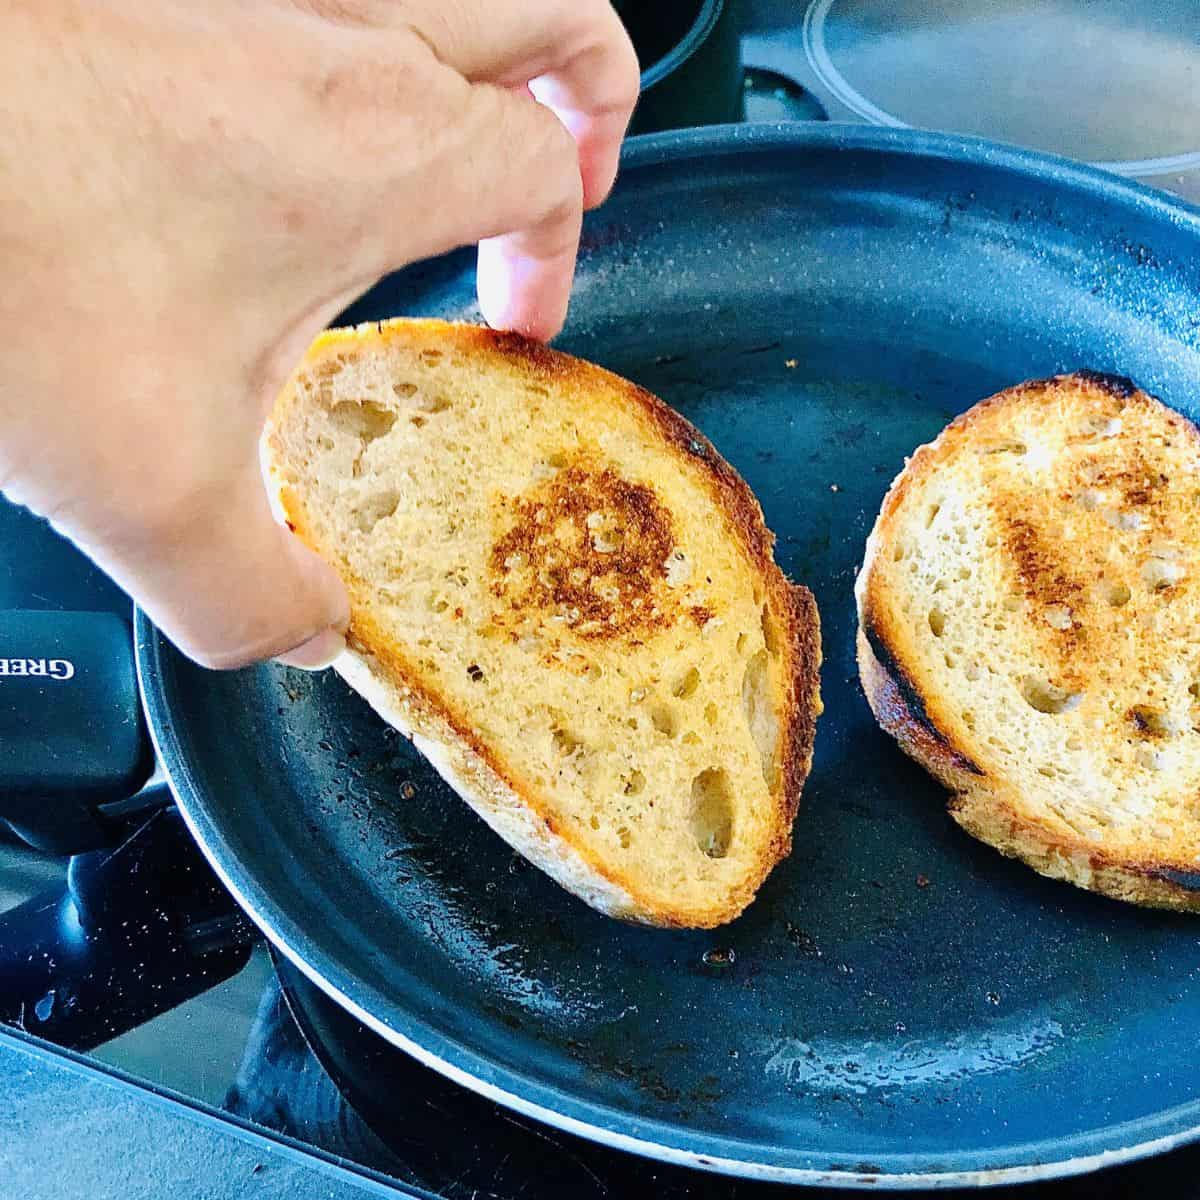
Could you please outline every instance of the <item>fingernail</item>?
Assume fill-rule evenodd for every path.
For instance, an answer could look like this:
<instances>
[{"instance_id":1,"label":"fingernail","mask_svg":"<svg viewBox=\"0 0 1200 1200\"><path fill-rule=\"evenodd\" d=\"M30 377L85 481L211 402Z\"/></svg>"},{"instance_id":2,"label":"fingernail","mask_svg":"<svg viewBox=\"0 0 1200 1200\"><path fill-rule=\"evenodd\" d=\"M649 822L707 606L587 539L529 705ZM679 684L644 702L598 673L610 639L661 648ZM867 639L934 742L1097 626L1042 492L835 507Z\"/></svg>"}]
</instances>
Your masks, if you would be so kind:
<instances>
[{"instance_id":1,"label":"fingernail","mask_svg":"<svg viewBox=\"0 0 1200 1200\"><path fill-rule=\"evenodd\" d=\"M276 656L275 661L284 665L310 671L317 671L327 668L344 651L346 644L344 635L336 629L329 628L317 634L300 645L285 653Z\"/></svg>"}]
</instances>

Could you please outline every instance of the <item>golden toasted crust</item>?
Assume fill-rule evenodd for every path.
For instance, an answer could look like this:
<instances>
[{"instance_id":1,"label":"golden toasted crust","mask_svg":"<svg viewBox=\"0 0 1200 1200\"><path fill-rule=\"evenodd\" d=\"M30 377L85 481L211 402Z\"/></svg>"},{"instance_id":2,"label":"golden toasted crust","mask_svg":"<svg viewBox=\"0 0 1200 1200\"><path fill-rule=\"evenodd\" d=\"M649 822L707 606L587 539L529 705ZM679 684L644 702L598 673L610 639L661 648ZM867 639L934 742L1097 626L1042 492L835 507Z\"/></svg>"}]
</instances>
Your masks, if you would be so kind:
<instances>
[{"instance_id":1,"label":"golden toasted crust","mask_svg":"<svg viewBox=\"0 0 1200 1200\"><path fill-rule=\"evenodd\" d=\"M1043 874L1118 899L1152 907L1200 911L1200 867L1188 858L1172 854L1169 841L1158 854L1134 856L1096 836L1081 836L1033 811L1026 789L974 760L978 756L948 698L924 685L914 646L912 623L902 615L903 604L878 567L898 547L906 500L945 467L968 439L978 439L998 410L1078 395L1112 397L1124 405L1155 407L1154 418L1200 452L1200 433L1180 415L1166 410L1126 379L1089 372L1028 382L985 400L952 422L935 442L917 450L889 491L868 544L856 590L859 618L857 653L861 681L871 709L882 728L951 792L946 806L953 819L969 833ZM1002 549L1029 605L1069 612L1071 604L1084 605L1087 582L1082 572L1072 574L1070 557L1041 531L1016 497L1008 497L997 521ZM1060 680L1087 687L1087 663L1104 652L1104 644L1083 646L1088 633L1076 625L1060 621L1040 630L1044 660ZM1103 481L1127 503L1153 514L1160 477L1137 461L1130 469L1111 472ZM1140 730L1148 741L1155 731Z\"/></svg>"},{"instance_id":2,"label":"golden toasted crust","mask_svg":"<svg viewBox=\"0 0 1200 1200\"><path fill-rule=\"evenodd\" d=\"M566 826L555 821L547 801L511 770L501 755L476 734L470 719L379 629L364 598L352 595L349 655L343 673L372 692L371 703L389 720L432 745L435 764L487 821L563 884L613 916L666 927L713 927L733 919L749 904L766 874L790 851L792 822L811 762L819 697L820 639L816 605L807 589L788 582L772 558L772 542L757 501L740 477L693 426L649 392L598 367L514 335L474 326L432 321L401 320L327 332L314 343L307 360L310 370L324 358L350 355L393 340L409 343L429 342L470 355L474 362L492 356L550 389L569 383L576 390L616 396L645 413L649 435L661 436L683 468L698 472L715 505L724 513L763 586L764 600L783 636L789 684L781 722L784 751L773 828L754 875L707 907L670 908L655 900L617 864L597 856ZM572 482L568 468L552 487L568 483L581 493L604 486L607 504L623 513L634 537L620 565L625 588L647 588L644 560L661 563L669 545L660 535L656 499L627 484L590 473ZM529 587L567 587L563 573L551 583L506 582L502 564L523 548L530 524L518 501L508 530L495 545L496 596L517 606L570 601L572 596L527 594ZM290 529L316 550L300 496L282 485L275 500ZM618 604L610 611L582 614L603 624L606 637L638 633L625 617L627 606ZM572 508L572 494L548 496L555 512ZM293 397L284 391L271 421L278 425ZM708 615L697 611L692 618L701 627ZM581 560L573 564L586 570L597 565ZM602 566L612 570L611 555Z\"/></svg>"}]
</instances>

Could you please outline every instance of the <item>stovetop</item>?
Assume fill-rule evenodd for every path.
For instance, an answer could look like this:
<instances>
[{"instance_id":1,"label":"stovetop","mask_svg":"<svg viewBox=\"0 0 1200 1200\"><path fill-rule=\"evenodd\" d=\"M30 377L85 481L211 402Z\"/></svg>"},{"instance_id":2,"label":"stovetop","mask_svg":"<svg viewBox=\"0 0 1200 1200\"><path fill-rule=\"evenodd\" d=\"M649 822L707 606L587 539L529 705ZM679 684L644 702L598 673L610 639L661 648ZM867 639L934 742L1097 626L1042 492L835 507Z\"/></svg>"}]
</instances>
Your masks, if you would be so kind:
<instances>
[{"instance_id":1,"label":"stovetop","mask_svg":"<svg viewBox=\"0 0 1200 1200\"><path fill-rule=\"evenodd\" d=\"M305 1040L267 948L219 889L172 809L157 804L130 816L125 846L64 861L0 837L0 1063L25 1062L13 1041L71 1057L73 1075L62 1089L55 1177L15 1172L41 1140L11 1104L0 1122L0 1196L8 1170L29 1198L77 1194L71 1155L101 1146L116 1161L139 1111L149 1132L167 1109L193 1120L206 1152L232 1164L255 1139L290 1153L289 1196L349 1196L338 1188L358 1183L381 1195L414 1188L452 1200L569 1194L580 1199L627 1195L765 1197L781 1190L663 1166L594 1145L505 1111L412 1062L394 1089L392 1117L369 1126L348 1102ZM1140 177L1200 202L1200 162L1189 159L1191 127L1179 115L1200 113L1200 10L1193 4L1158 4L1133 37L1129 30L1147 8L1110 0L1034 5L1008 0L973 5L945 0L882 5L859 0L747 0L747 60L797 80L834 119L931 123L930 95L938 89L948 106L970 93L972 106L945 109L944 125L1126 164L1154 160ZM129 611L128 599L42 523L0 500L0 546L22 548L0 560L0 607ZM1040 12L1061 53L1020 58L1024 89L1047 79L1046 93L1061 97L1073 77L1072 104L1105 73L1127 91L1084 106L1088 119L1063 115L1063 101L1031 103L1029 97L965 87L946 67L949 52L963 61L987 47L996 68L995 39ZM1141 1189L1176 1196L1196 1195L1200 1150L1185 1149L1158 1160L1079 1180L1021 1189L1022 1196L1124 1196ZM128 1174L115 1196L161 1195L183 1150L148 1134L137 1154L165 1156L157 1174L147 1169ZM86 1081L113 1072L131 1087L121 1104ZM271 1195L252 1160L235 1194ZM15 1094L43 1077L31 1065L2 1082ZM1032 130L1030 113L1058 105L1058 125ZM1138 90L1149 63L1161 64L1153 90ZM942 71L923 96L918 83ZM234 1130L240 1151L221 1139ZM1079 46L1093 47L1084 65ZM767 95L757 115L770 115Z\"/></svg>"}]
</instances>

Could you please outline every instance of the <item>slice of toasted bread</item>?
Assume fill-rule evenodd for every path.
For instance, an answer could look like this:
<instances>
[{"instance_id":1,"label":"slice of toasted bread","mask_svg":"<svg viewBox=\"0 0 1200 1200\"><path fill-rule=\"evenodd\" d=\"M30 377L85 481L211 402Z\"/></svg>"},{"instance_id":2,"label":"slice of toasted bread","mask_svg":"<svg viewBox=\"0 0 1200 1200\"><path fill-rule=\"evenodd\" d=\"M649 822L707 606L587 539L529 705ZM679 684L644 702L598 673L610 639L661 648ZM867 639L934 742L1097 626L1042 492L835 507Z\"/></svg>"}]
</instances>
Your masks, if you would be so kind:
<instances>
[{"instance_id":1,"label":"slice of toasted bread","mask_svg":"<svg viewBox=\"0 0 1200 1200\"><path fill-rule=\"evenodd\" d=\"M655 397L604 370L512 335L436 321L398 320L320 336L279 398L263 440L265 466L289 526L339 570L352 598L349 650L335 666L384 718L410 735L436 768L496 832L565 887L610 915L658 925L710 927L736 917L790 846L791 825L810 762L818 700L819 628L812 595L788 583L771 557L772 541L752 492L697 431Z\"/></svg>"},{"instance_id":2,"label":"slice of toasted bread","mask_svg":"<svg viewBox=\"0 0 1200 1200\"><path fill-rule=\"evenodd\" d=\"M863 685L877 719L905 750L951 790L950 813L966 831L1045 874L1125 901L1166 908L1200 910L1200 433L1190 422L1122 378L1082 372L1014 387L972 408L911 458L884 501L858 581L859 661Z\"/></svg>"}]
</instances>

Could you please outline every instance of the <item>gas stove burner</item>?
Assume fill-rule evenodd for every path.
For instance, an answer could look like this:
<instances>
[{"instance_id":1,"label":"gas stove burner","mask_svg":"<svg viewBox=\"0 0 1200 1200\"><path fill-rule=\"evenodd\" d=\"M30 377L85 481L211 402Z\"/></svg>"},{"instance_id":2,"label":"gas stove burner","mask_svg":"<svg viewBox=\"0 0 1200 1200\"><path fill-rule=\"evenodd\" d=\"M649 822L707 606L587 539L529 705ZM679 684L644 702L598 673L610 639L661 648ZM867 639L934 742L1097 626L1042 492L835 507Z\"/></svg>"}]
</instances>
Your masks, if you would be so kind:
<instances>
[{"instance_id":1,"label":"gas stove burner","mask_svg":"<svg viewBox=\"0 0 1200 1200\"><path fill-rule=\"evenodd\" d=\"M935 128L1012 142L1086 161L1124 176L1178 184L1172 178L1200 168L1196 122L1200 107L1200 6L1189 0L1161 0L1153 5L1130 0L924 0L811 0L803 22L803 46L809 64L824 87L852 113L873 124L896 128Z\"/></svg>"}]
</instances>

